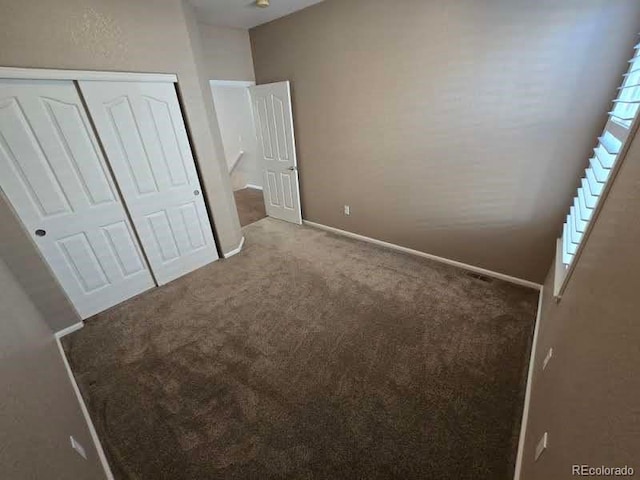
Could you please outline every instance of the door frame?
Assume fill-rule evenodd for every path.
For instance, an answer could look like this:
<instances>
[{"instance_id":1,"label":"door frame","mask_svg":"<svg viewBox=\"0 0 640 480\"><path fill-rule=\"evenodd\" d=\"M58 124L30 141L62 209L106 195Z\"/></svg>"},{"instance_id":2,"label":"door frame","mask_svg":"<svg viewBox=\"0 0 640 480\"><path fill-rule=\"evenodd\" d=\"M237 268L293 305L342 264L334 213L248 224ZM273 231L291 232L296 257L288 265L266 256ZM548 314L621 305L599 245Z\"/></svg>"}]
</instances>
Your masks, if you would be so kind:
<instances>
[{"instance_id":1,"label":"door frame","mask_svg":"<svg viewBox=\"0 0 640 480\"><path fill-rule=\"evenodd\" d=\"M244 88L254 86L256 85L255 81L227 80L209 80L210 86L221 87L231 87Z\"/></svg>"},{"instance_id":2,"label":"door frame","mask_svg":"<svg viewBox=\"0 0 640 480\"><path fill-rule=\"evenodd\" d=\"M209 89L211 93L215 114L218 119L216 110L214 91L213 91L215 87L222 87L244 89L247 96L247 98L251 111L251 122L255 136L254 139L257 148L257 134L254 116L252 112L253 108L248 88L256 85L256 81L234 80L209 80ZM246 187L262 190L263 188L256 185L247 184ZM235 255L237 249L226 254L225 257ZM229 171L230 176L234 168L229 168L226 157L225 162ZM218 127L220 130L220 123L218 120Z\"/></svg>"},{"instance_id":3,"label":"door frame","mask_svg":"<svg viewBox=\"0 0 640 480\"><path fill-rule=\"evenodd\" d=\"M87 80L114 81L157 82L178 83L178 78L176 74L156 73L119 72L107 71L73 70L51 69L27 68L5 67L0 67L0 78L11 79L36 80L67 80L74 81Z\"/></svg>"},{"instance_id":4,"label":"door frame","mask_svg":"<svg viewBox=\"0 0 640 480\"><path fill-rule=\"evenodd\" d=\"M231 80L209 80L209 89L211 93L213 106L214 106L214 112L216 107L215 102L214 93L213 91L214 87L229 87L233 88L244 89L248 97L249 101L250 108L253 109L250 99L248 88L256 85L255 81ZM251 121L254 128L254 132L256 132L254 119L252 114ZM257 132L255 140L257 143ZM225 164L227 163L227 159L225 157ZM228 171L231 174L232 169ZM216 119L217 117L217 110L216 112Z\"/></svg>"}]
</instances>

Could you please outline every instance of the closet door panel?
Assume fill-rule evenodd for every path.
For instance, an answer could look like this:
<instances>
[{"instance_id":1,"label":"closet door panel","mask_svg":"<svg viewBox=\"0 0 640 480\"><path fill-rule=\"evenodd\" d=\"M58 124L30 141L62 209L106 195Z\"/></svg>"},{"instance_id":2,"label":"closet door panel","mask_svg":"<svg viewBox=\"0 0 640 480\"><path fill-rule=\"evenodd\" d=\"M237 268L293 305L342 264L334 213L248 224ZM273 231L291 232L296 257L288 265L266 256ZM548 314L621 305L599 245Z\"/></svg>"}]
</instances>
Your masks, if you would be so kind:
<instances>
[{"instance_id":1,"label":"closet door panel","mask_svg":"<svg viewBox=\"0 0 640 480\"><path fill-rule=\"evenodd\" d=\"M183 119L174 85L169 83L154 83L83 81L80 87L133 221L154 274L159 283L163 284L217 259L218 257Z\"/></svg>"},{"instance_id":2,"label":"closet door panel","mask_svg":"<svg viewBox=\"0 0 640 480\"><path fill-rule=\"evenodd\" d=\"M125 211L89 123L75 85L70 81L0 80L0 186L80 315L86 318L154 286L154 282L135 239ZM121 263L128 262L127 269L123 270Z\"/></svg>"}]
</instances>

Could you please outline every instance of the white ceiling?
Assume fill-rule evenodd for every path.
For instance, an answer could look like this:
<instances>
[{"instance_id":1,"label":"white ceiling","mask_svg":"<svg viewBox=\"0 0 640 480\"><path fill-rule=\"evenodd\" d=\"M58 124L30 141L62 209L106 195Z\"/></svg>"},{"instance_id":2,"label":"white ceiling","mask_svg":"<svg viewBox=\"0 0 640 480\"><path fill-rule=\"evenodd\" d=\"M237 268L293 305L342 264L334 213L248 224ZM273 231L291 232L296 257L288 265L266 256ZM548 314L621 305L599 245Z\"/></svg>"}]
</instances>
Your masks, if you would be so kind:
<instances>
[{"instance_id":1,"label":"white ceiling","mask_svg":"<svg viewBox=\"0 0 640 480\"><path fill-rule=\"evenodd\" d=\"M255 6L255 1L249 0L189 0L196 10L200 22L215 26L247 29L271 21L320 2L321 0L271 0L271 5L267 8L260 8Z\"/></svg>"}]
</instances>

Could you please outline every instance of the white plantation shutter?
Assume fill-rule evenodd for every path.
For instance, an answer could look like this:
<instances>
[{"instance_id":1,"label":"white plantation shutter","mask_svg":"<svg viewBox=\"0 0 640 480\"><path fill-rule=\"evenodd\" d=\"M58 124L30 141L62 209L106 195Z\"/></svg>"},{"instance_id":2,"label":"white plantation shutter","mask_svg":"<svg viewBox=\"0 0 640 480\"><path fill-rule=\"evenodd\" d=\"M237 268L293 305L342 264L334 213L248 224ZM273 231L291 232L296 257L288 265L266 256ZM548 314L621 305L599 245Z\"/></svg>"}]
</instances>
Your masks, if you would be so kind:
<instances>
[{"instance_id":1,"label":"white plantation shutter","mask_svg":"<svg viewBox=\"0 0 640 480\"><path fill-rule=\"evenodd\" d=\"M640 44L635 47L636 51L635 56L629 61L630 65L629 72L625 74L623 84L619 89L620 92L618 97L614 102L614 108L611 114L612 119L617 123L628 128L630 128L632 122L637 115L640 104Z\"/></svg>"},{"instance_id":2,"label":"white plantation shutter","mask_svg":"<svg viewBox=\"0 0 640 480\"><path fill-rule=\"evenodd\" d=\"M635 55L630 61L629 71L625 74L623 83L619 90L618 98L613 102L614 106L610 114L610 120L602 136L598 138L598 142L572 204L563 227L562 237L560 242L562 263L566 269L572 262L597 204L622 149L623 143L633 122L638 115L640 108L640 43L635 48Z\"/></svg>"}]
</instances>

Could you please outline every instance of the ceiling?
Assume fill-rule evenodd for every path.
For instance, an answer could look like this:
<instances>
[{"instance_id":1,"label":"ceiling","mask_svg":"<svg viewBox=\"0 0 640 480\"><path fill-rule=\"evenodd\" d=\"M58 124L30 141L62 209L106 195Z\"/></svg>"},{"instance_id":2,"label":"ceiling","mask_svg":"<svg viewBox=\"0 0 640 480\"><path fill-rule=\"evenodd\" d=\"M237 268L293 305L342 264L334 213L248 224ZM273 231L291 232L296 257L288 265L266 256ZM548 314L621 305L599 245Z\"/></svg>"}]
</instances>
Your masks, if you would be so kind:
<instances>
[{"instance_id":1,"label":"ceiling","mask_svg":"<svg viewBox=\"0 0 640 480\"><path fill-rule=\"evenodd\" d=\"M189 0L196 10L200 22L215 26L248 29L284 16L317 3L323 0L271 0L271 5L267 8L260 8L255 6L255 2L251 0Z\"/></svg>"}]
</instances>

